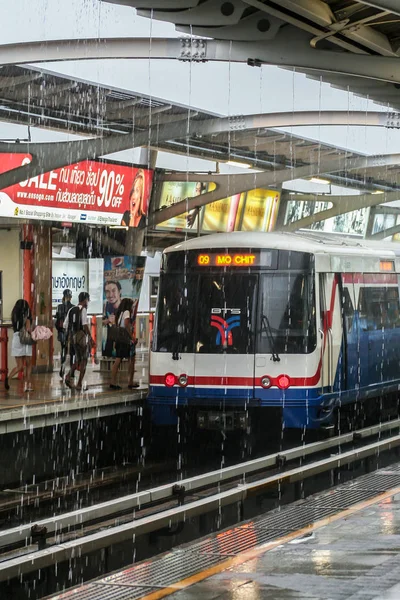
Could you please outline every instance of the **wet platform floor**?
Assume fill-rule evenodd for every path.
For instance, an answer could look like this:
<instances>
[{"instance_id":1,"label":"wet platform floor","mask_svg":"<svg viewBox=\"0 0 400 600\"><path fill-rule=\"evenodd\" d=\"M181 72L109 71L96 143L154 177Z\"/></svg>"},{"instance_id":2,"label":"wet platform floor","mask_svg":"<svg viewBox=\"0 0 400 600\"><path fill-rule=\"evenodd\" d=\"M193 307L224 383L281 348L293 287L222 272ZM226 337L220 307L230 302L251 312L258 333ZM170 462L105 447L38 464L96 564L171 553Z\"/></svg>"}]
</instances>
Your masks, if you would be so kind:
<instances>
[{"instance_id":1,"label":"wet platform floor","mask_svg":"<svg viewBox=\"0 0 400 600\"><path fill-rule=\"evenodd\" d=\"M322 526L311 533L303 535L227 569L220 573L169 596L172 600L229 600L396 600L400 600L400 495L397 494L352 515Z\"/></svg>"},{"instance_id":2,"label":"wet platform floor","mask_svg":"<svg viewBox=\"0 0 400 600\"><path fill-rule=\"evenodd\" d=\"M138 389L128 390L128 376L126 370L119 374L118 382L122 390L110 390L111 375L109 371L101 372L98 364L89 364L86 372L82 391L69 389L59 375L58 371L46 374L33 374L32 379L33 392L24 392L23 382L16 378L10 381L10 390L5 390L4 383L0 382L0 434L22 430L33 426L39 427L63 422L63 414L68 421L87 417L90 418L90 411L97 408L100 412L97 416L105 416L112 413L112 407L119 406L118 410L123 412L121 405L127 406L143 398L147 391L148 368L146 364L138 362L135 371L135 382L139 384ZM77 372L75 382L77 382L79 373Z\"/></svg>"},{"instance_id":3,"label":"wet platform floor","mask_svg":"<svg viewBox=\"0 0 400 600\"><path fill-rule=\"evenodd\" d=\"M168 597L174 600L333 600L400 600L400 463L346 483L297 503L288 505L237 526L175 549L154 559L136 564L121 571L52 597L53 599L96 600L108 599L129 600L157 600Z\"/></svg>"}]
</instances>

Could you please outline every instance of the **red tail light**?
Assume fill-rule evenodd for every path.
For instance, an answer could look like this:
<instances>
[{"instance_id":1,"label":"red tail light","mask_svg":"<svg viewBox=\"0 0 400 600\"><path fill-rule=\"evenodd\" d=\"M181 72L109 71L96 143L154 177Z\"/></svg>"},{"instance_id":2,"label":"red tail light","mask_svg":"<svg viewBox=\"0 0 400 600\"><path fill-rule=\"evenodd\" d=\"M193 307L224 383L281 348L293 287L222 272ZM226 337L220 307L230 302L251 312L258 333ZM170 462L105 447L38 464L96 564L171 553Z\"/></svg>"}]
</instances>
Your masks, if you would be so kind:
<instances>
[{"instance_id":1,"label":"red tail light","mask_svg":"<svg viewBox=\"0 0 400 600\"><path fill-rule=\"evenodd\" d=\"M277 377L277 385L280 389L284 390L289 388L290 384L290 380L289 376L285 375L286 374L282 374Z\"/></svg>"},{"instance_id":2,"label":"red tail light","mask_svg":"<svg viewBox=\"0 0 400 600\"><path fill-rule=\"evenodd\" d=\"M168 387L172 387L175 385L176 381L176 376L172 373L167 373L164 378L165 385Z\"/></svg>"}]
</instances>

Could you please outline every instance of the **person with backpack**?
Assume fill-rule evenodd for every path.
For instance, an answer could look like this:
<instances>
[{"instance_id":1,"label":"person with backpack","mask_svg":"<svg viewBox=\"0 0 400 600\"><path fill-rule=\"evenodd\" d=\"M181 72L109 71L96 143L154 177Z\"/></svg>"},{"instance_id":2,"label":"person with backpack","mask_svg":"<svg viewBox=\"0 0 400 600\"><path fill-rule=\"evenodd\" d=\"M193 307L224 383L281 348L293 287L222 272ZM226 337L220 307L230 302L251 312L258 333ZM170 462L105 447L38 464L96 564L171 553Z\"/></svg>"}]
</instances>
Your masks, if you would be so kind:
<instances>
[{"instance_id":1,"label":"person with backpack","mask_svg":"<svg viewBox=\"0 0 400 600\"><path fill-rule=\"evenodd\" d=\"M61 379L63 379L65 368L66 356L67 356L69 341L67 333L64 327L64 322L69 311L74 306L71 302L72 296L72 291L66 288L63 292L63 296L62 303L57 308L55 316L55 326L57 330L57 338L61 345L60 368L59 374ZM70 351L70 365L72 368L73 360L73 348L71 344Z\"/></svg>"},{"instance_id":2,"label":"person with backpack","mask_svg":"<svg viewBox=\"0 0 400 600\"><path fill-rule=\"evenodd\" d=\"M119 368L122 360L127 359L129 362L129 379L128 388L132 389L140 386L133 382L135 359L135 351L137 340L134 339L134 324L136 316L136 308L137 304L131 299L127 298L123 298L116 314L116 322L111 331L116 347L116 357L112 368L110 389L115 390L123 389L117 383L117 377Z\"/></svg>"},{"instance_id":3,"label":"person with backpack","mask_svg":"<svg viewBox=\"0 0 400 600\"><path fill-rule=\"evenodd\" d=\"M87 309L90 297L86 291L79 294L79 304L70 309L64 322L64 328L66 331L75 355L75 359L72 363L71 368L65 379L65 384L71 389L75 389L71 379L74 377L76 369L80 371L78 383L75 387L76 390L82 390L82 386L87 364L89 346L93 345L88 322Z\"/></svg>"}]
</instances>

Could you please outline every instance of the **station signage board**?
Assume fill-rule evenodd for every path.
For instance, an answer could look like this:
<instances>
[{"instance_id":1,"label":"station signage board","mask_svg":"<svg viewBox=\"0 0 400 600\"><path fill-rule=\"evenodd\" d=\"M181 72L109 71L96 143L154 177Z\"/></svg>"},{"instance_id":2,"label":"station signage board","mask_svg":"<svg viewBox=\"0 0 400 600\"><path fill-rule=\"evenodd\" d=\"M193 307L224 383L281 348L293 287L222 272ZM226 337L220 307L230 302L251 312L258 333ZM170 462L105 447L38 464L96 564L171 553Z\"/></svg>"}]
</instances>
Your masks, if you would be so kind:
<instances>
[{"instance_id":1,"label":"station signage board","mask_svg":"<svg viewBox=\"0 0 400 600\"><path fill-rule=\"evenodd\" d=\"M27 219L106 225L121 225L135 227L144 222L148 211L153 175L153 171L110 162L86 160L54 170L0 190L0 216ZM10 154L0 153L0 173L10 170L28 163L33 159L29 154Z\"/></svg>"}]
</instances>

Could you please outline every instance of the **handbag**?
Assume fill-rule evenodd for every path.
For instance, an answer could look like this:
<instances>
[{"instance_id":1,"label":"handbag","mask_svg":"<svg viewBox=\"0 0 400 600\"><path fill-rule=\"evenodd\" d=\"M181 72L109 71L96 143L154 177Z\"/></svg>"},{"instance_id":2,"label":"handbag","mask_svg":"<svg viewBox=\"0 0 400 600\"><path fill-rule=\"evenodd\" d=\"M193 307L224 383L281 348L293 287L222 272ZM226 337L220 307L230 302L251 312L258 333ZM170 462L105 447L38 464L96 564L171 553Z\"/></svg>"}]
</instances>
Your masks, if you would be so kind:
<instances>
[{"instance_id":1,"label":"handbag","mask_svg":"<svg viewBox=\"0 0 400 600\"><path fill-rule=\"evenodd\" d=\"M72 341L73 341L73 345L81 349L82 351L86 351L87 347L87 337L85 331L81 330L78 330L77 332L73 334Z\"/></svg>"},{"instance_id":2,"label":"handbag","mask_svg":"<svg viewBox=\"0 0 400 600\"><path fill-rule=\"evenodd\" d=\"M121 314L118 325L113 325L109 328L108 337L111 341L119 345L130 345L132 342L132 338L129 332L126 328L121 325L122 314Z\"/></svg>"},{"instance_id":3,"label":"handbag","mask_svg":"<svg viewBox=\"0 0 400 600\"><path fill-rule=\"evenodd\" d=\"M25 325L24 325L19 332L19 337L21 345L33 345L35 342L32 337L31 333L27 330Z\"/></svg>"}]
</instances>

